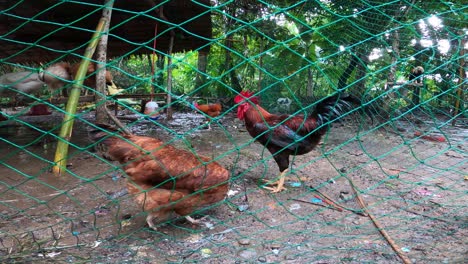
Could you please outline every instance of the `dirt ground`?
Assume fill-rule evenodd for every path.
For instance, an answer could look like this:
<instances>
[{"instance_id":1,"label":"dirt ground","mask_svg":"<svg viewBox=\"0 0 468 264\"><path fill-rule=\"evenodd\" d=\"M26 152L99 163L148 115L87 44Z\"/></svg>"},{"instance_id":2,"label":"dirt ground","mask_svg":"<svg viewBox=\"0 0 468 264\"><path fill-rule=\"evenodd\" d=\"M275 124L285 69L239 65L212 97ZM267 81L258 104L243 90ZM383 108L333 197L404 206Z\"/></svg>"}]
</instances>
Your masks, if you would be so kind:
<instances>
[{"instance_id":1,"label":"dirt ground","mask_svg":"<svg viewBox=\"0 0 468 264\"><path fill-rule=\"evenodd\" d=\"M308 154L293 158L292 174L287 176L287 191L274 195L260 188L263 180L278 176L278 167L261 145L253 142L240 121L232 113L225 116L209 130L200 127L204 120L199 114L177 112L173 121L159 120L158 124L142 121L133 121L132 132L172 140L174 145L184 148L192 147L200 154L215 158L232 172L229 196L220 204L199 213L196 218L207 215L205 226L195 226L180 218L160 226L157 232L146 227L145 214L125 193L125 177L116 165L102 160L91 151L84 122L78 121L75 125L69 162L69 173L58 178L50 173L56 142L53 133L57 133L61 116L56 114L48 117L22 117L23 124L10 124L0 127L0 262L5 263L229 263L400 263L400 259L368 217L356 213L360 208L350 183L354 184L371 213L397 245L413 263L463 263L467 257L467 171L466 157L468 128L466 121L460 119L455 127L443 120L434 120L425 116L401 118L385 124L352 118L334 126L317 149ZM327 205L314 188L346 208L340 211ZM443 141L433 141L429 138L414 138L418 130L443 137ZM79 117L91 120L92 114Z\"/></svg>"}]
</instances>

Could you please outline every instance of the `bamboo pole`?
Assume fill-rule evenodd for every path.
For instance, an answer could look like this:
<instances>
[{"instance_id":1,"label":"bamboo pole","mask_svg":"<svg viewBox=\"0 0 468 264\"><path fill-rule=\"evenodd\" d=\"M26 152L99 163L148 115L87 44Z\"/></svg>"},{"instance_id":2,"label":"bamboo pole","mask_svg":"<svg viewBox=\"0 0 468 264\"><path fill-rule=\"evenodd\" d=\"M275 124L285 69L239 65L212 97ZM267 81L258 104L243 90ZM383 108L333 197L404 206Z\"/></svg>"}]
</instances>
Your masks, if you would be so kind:
<instances>
[{"instance_id":1,"label":"bamboo pole","mask_svg":"<svg viewBox=\"0 0 468 264\"><path fill-rule=\"evenodd\" d=\"M74 118L80 95L82 85L87 72L88 66L103 32L104 27L108 21L103 16L99 22L88 46L85 51L84 57L81 62L67 103L65 110L65 114L59 135L60 139L58 142L54 160L55 165L52 170L55 175L60 176L66 169L68 150L73 128Z\"/></svg>"}]
</instances>

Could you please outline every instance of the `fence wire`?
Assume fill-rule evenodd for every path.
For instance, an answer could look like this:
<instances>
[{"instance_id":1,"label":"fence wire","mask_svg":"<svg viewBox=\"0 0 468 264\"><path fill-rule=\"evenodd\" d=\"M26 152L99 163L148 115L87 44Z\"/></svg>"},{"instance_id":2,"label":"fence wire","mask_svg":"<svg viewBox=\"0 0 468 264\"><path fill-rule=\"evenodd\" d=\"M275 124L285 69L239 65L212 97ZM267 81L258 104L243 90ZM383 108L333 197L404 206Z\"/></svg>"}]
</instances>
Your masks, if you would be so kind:
<instances>
[{"instance_id":1,"label":"fence wire","mask_svg":"<svg viewBox=\"0 0 468 264\"><path fill-rule=\"evenodd\" d=\"M95 262L178 263L394 263L405 260L398 251L415 263L462 263L467 255L466 243L467 122L466 109L466 4L461 1L211 1L184 1L204 10L184 21L154 15L154 10L179 1L151 1L154 7L146 13L116 8L114 12L128 13L128 20L116 24L110 23L109 42L120 41L131 47L130 51L109 58L106 67L115 86L109 87L105 101L95 103L96 85L93 81L97 71L87 72L71 138L59 137L67 100L61 96L77 82L71 78L57 78L62 82L58 90L37 80L50 66L65 60L69 67L84 57L78 51L87 44L64 48L41 41L68 28L92 34L91 30L76 26L90 18L86 15L71 23L60 23L51 19L59 15L55 10L71 1L37 4L36 15L21 16L32 1L22 0L4 4L0 20L19 19L23 23L0 37L1 43L18 45L22 51L1 59L0 113L0 258L3 263L54 261L76 263ZM121 164L103 159L88 134L95 126L95 108L103 103L133 135L158 138L164 143L188 151L207 164L217 162L230 172L225 200L194 211L192 217L203 220L201 225L191 224L182 217L169 218L152 230L146 223L147 213L127 191L128 176ZM292 155L284 191L276 194L263 189L266 180L273 180L279 175L278 166L269 151L247 132L245 123L237 118L238 105L233 101L243 91L253 91L260 99L260 105L272 114L310 115L321 98L339 93L352 94L363 103L345 110L326 132L315 149L304 155ZM143 17L166 26L148 41L139 43L112 33ZM65 175L57 176L52 173L56 148L59 140L70 144ZM174 46L188 40L206 44L173 53L159 48L157 41L164 36L173 36ZM17 62L22 53L39 46L43 49L56 52L56 58L45 61ZM43 38L17 41L15 36L29 29L28 24L52 24L56 30L43 32ZM212 38L207 38L186 29L189 24L207 14L211 16ZM203 104L220 103L223 110L214 118L193 107L193 101ZM143 113L146 101L159 103L157 117L151 119ZM73 5L91 6L100 14L105 5L95 1L73 1ZM32 77L40 84L33 91L20 86ZM183 171L187 163L173 165ZM138 168L142 176L148 168ZM384 238L382 230L391 238Z\"/></svg>"}]
</instances>

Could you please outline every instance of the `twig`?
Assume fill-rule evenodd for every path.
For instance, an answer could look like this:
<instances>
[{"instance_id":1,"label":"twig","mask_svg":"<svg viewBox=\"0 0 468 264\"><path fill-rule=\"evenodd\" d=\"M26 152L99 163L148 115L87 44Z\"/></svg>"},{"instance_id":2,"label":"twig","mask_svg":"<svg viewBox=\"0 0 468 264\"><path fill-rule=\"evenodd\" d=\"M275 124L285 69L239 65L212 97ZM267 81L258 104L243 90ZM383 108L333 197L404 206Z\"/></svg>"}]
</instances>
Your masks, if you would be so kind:
<instances>
[{"instance_id":1,"label":"twig","mask_svg":"<svg viewBox=\"0 0 468 264\"><path fill-rule=\"evenodd\" d=\"M331 206L335 207L338 211L343 211L343 206L340 205L332 199L326 195L317 190L318 189L313 188L315 192L316 192L322 197L318 197L316 198L321 198L326 203ZM326 199L323 199L324 198Z\"/></svg>"},{"instance_id":2,"label":"twig","mask_svg":"<svg viewBox=\"0 0 468 264\"><path fill-rule=\"evenodd\" d=\"M348 182L349 181L353 191L361 207L371 220L378 230L387 241L392 248L397 254L405 264L409 264L411 263L410 259L409 259L395 242L389 235L378 221L369 211L363 200L357 191L355 186L351 179L348 178Z\"/></svg>"},{"instance_id":3,"label":"twig","mask_svg":"<svg viewBox=\"0 0 468 264\"><path fill-rule=\"evenodd\" d=\"M110 119L125 133L127 134L131 134L131 132L121 123L119 119L115 117L110 110L106 107L105 106L105 111Z\"/></svg>"},{"instance_id":4,"label":"twig","mask_svg":"<svg viewBox=\"0 0 468 264\"><path fill-rule=\"evenodd\" d=\"M291 199L291 200L304 203L311 204L319 206L326 208L335 210L340 211L342 211L341 208L336 207L332 206L327 206L323 204L311 202L303 200L298 199L294 199L295 198Z\"/></svg>"},{"instance_id":5,"label":"twig","mask_svg":"<svg viewBox=\"0 0 468 264\"><path fill-rule=\"evenodd\" d=\"M362 216L366 216L368 215L364 212L362 212L346 207L341 205L332 199L328 196L321 192L315 188L311 186L310 188L317 192L327 204L331 205L337 208L338 208L342 209L337 211L339 211L346 210L357 214ZM327 201L324 200L329 200ZM323 199L324 198L326 199Z\"/></svg>"}]
</instances>

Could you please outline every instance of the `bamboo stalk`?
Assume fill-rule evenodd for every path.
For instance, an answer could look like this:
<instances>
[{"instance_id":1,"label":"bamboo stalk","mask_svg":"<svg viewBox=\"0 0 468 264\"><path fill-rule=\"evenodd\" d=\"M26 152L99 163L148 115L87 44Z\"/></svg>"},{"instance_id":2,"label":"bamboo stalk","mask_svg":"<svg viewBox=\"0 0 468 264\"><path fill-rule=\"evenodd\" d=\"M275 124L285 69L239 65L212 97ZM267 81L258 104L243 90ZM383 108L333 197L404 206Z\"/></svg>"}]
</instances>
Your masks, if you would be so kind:
<instances>
[{"instance_id":1,"label":"bamboo stalk","mask_svg":"<svg viewBox=\"0 0 468 264\"><path fill-rule=\"evenodd\" d=\"M102 30L108 21L103 16L99 22L89 44L85 51L84 57L81 62L67 103L65 110L65 114L59 135L60 139L58 142L54 160L55 165L52 170L56 176L60 176L66 169L69 142L71 138L74 121L74 117L78 103L83 82L87 72L88 66L96 48L100 38L103 33Z\"/></svg>"}]
</instances>

